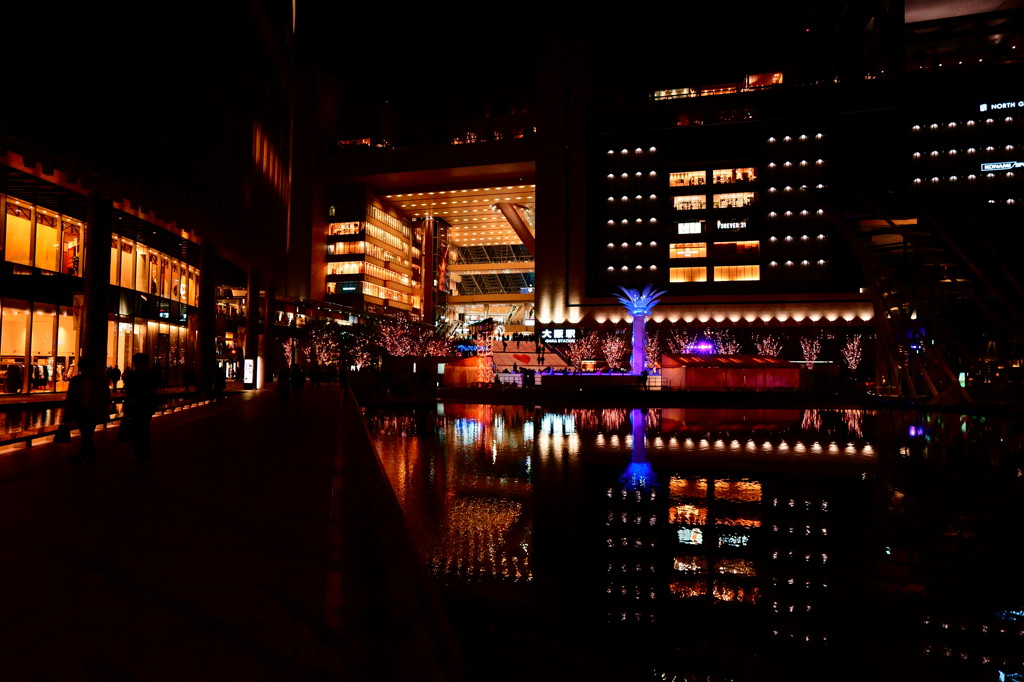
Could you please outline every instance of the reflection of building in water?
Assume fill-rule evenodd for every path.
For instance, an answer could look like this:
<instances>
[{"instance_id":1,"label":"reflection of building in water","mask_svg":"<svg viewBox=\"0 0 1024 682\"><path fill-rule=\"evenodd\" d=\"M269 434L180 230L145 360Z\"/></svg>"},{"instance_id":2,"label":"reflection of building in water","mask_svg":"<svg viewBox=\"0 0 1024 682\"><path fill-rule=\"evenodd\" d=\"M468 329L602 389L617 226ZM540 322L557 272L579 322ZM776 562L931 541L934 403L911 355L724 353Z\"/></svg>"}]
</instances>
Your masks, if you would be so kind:
<instances>
[{"instance_id":1,"label":"reflection of building in water","mask_svg":"<svg viewBox=\"0 0 1024 682\"><path fill-rule=\"evenodd\" d=\"M531 581L531 519L523 513L526 501L532 493L532 449L535 431L533 410L514 406L448 404L438 409L444 416L421 413L416 416L380 415L368 418L378 452L421 552L428 557L433 571L456 580Z\"/></svg>"},{"instance_id":2,"label":"reflection of building in water","mask_svg":"<svg viewBox=\"0 0 1024 682\"><path fill-rule=\"evenodd\" d=\"M638 479L627 475L606 489L605 549L607 576L606 590L609 622L636 623L654 623L657 619L657 603L665 581L664 557L668 546L664 518L664 493L649 479Z\"/></svg>"},{"instance_id":3,"label":"reflection of building in water","mask_svg":"<svg viewBox=\"0 0 1024 682\"><path fill-rule=\"evenodd\" d=\"M683 477L676 475L670 479L669 489L670 503L668 519L676 534L678 544L672 567L675 573L669 583L670 592L677 598L689 600L710 600L752 605L759 601L761 591L756 580L758 573L753 553L762 523L760 514L761 482L745 479Z\"/></svg>"}]
</instances>

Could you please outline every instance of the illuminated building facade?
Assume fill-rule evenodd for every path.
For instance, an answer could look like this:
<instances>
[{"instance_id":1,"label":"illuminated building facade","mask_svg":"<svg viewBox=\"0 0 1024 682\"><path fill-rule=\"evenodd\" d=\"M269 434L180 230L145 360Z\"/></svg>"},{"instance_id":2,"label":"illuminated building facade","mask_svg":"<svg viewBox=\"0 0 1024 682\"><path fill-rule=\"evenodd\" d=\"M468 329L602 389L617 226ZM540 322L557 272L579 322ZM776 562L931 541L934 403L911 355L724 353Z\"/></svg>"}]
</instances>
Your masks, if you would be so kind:
<instances>
[{"instance_id":1,"label":"illuminated building facade","mask_svg":"<svg viewBox=\"0 0 1024 682\"><path fill-rule=\"evenodd\" d=\"M303 138L292 135L296 86L290 41L294 27L291 3L270 0L212 10L187 3L141 32L134 13L82 6L51 12L31 6L17 7L8 17L11 26L44 26L55 44L89 45L78 51L74 68L55 68L41 60L26 60L21 82L35 92L46 93L47 104L6 106L0 118L0 243L3 247L0 275L0 351L8 390L60 391L82 353L124 370L135 352L149 353L169 383L177 383L189 365L210 379L229 337L255 361L260 331L255 306L246 306L246 317L218 318L215 281L247 290L246 302L256 302L265 290L269 299L308 296L308 248L296 249L292 235L308 243L309 230L288 230L290 221L308 224L307 201L292 206L293 154L303 151ZM31 31L17 30L10 40L12 53L33 54L39 47ZM152 46L185 40L191 40L190 50L154 50Z\"/></svg>"}]
</instances>

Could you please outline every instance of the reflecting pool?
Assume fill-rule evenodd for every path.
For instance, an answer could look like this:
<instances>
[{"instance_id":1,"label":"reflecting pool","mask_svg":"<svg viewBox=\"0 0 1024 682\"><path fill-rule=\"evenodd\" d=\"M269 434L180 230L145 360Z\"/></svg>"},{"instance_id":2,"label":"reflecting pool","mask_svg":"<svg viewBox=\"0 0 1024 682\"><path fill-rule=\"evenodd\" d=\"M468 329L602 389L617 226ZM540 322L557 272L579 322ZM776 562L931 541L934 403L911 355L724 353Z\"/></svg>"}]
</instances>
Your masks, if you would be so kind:
<instances>
[{"instance_id":1,"label":"reflecting pool","mask_svg":"<svg viewBox=\"0 0 1024 682\"><path fill-rule=\"evenodd\" d=\"M804 680L1024 680L1024 590L1020 573L1024 542L1024 422L1010 419L907 411L744 409L547 410L515 406L443 404L431 411L368 411L367 423L422 555L439 582L470 664L471 679Z\"/></svg>"}]
</instances>

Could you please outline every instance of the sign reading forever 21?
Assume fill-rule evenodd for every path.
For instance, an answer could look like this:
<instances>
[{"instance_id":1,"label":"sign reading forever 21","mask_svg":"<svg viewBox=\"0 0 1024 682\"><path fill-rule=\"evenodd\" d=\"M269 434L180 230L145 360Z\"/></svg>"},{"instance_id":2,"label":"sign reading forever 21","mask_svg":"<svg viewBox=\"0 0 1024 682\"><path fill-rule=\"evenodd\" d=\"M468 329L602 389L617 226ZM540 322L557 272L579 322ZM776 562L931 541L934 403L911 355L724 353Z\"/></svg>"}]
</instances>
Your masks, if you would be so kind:
<instances>
[{"instance_id":1,"label":"sign reading forever 21","mask_svg":"<svg viewBox=\"0 0 1024 682\"><path fill-rule=\"evenodd\" d=\"M1010 109L1024 109L1024 100L1017 101L989 103L981 103L979 106L979 111L982 112Z\"/></svg>"}]
</instances>

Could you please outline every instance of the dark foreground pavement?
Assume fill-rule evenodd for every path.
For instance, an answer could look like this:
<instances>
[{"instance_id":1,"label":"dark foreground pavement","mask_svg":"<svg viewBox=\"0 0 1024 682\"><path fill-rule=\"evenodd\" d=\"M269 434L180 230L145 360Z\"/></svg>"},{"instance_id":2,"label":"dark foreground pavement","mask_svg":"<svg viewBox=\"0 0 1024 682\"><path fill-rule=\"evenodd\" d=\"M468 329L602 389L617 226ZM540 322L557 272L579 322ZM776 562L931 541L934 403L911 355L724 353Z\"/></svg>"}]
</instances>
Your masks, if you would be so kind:
<instances>
[{"instance_id":1,"label":"dark foreground pavement","mask_svg":"<svg viewBox=\"0 0 1024 682\"><path fill-rule=\"evenodd\" d=\"M398 508L370 446L356 406L333 388L303 390L301 410L282 406L273 391L245 392L216 403L160 417L153 421L154 462L142 467L131 462L131 444L116 442L116 429L98 432L99 463L93 468L76 468L68 460L79 444L39 446L0 456L0 680L76 681L81 680L459 680L461 663L431 584L411 546Z\"/></svg>"}]
</instances>

